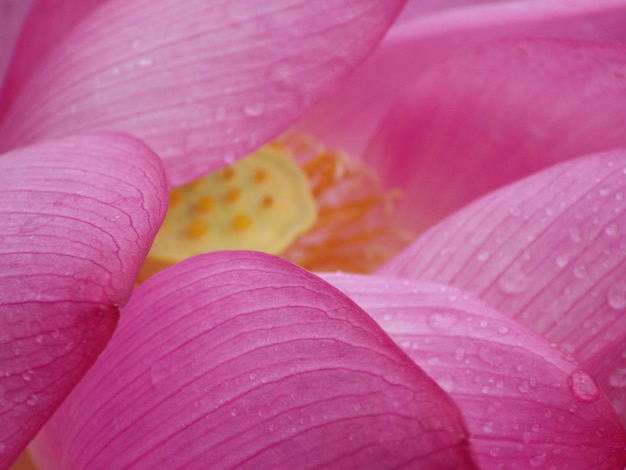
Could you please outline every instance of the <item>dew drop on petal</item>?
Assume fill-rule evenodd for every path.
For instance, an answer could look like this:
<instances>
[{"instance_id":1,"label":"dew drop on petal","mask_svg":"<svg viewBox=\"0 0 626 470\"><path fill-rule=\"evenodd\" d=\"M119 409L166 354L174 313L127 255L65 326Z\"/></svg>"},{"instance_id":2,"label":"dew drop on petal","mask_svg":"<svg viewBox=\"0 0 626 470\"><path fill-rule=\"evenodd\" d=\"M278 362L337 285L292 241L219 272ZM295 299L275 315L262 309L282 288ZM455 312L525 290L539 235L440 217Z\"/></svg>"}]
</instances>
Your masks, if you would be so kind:
<instances>
[{"instance_id":1,"label":"dew drop on petal","mask_svg":"<svg viewBox=\"0 0 626 470\"><path fill-rule=\"evenodd\" d=\"M440 312L429 315L428 319L428 323L432 329L445 331L456 324L458 320L458 315L451 313L444 313Z\"/></svg>"},{"instance_id":2,"label":"dew drop on petal","mask_svg":"<svg viewBox=\"0 0 626 470\"><path fill-rule=\"evenodd\" d=\"M609 236L613 236L617 235L618 231L618 228L616 223L610 223L605 229L605 234Z\"/></svg>"},{"instance_id":3,"label":"dew drop on petal","mask_svg":"<svg viewBox=\"0 0 626 470\"><path fill-rule=\"evenodd\" d=\"M30 406L36 406L39 401L39 397L36 395L29 395L26 401L26 404Z\"/></svg>"},{"instance_id":4,"label":"dew drop on petal","mask_svg":"<svg viewBox=\"0 0 626 470\"><path fill-rule=\"evenodd\" d=\"M566 254L565 254L558 256L555 261L557 266L560 268L562 268L568 265L570 258L570 256Z\"/></svg>"},{"instance_id":5,"label":"dew drop on petal","mask_svg":"<svg viewBox=\"0 0 626 470\"><path fill-rule=\"evenodd\" d=\"M626 281L619 281L610 286L607 296L608 303L610 307L617 310L621 310L626 308Z\"/></svg>"},{"instance_id":6,"label":"dew drop on petal","mask_svg":"<svg viewBox=\"0 0 626 470\"><path fill-rule=\"evenodd\" d=\"M530 279L518 266L505 272L498 280L498 285L503 292L507 294L517 294L525 292L529 287L530 283Z\"/></svg>"},{"instance_id":7,"label":"dew drop on petal","mask_svg":"<svg viewBox=\"0 0 626 470\"><path fill-rule=\"evenodd\" d=\"M579 228L577 227L571 227L569 230L569 235L572 240L576 243L580 243L583 239L582 234Z\"/></svg>"},{"instance_id":8,"label":"dew drop on petal","mask_svg":"<svg viewBox=\"0 0 626 470\"><path fill-rule=\"evenodd\" d=\"M593 378L585 372L579 369L577 369L572 372L568 378L568 386L573 395L578 401L585 402L591 402L596 401L599 397L599 390Z\"/></svg>"},{"instance_id":9,"label":"dew drop on petal","mask_svg":"<svg viewBox=\"0 0 626 470\"><path fill-rule=\"evenodd\" d=\"M259 103L255 103L246 105L243 110L246 115L252 117L257 117L263 115L264 111L265 111L265 107L264 103L260 102Z\"/></svg>"},{"instance_id":10,"label":"dew drop on petal","mask_svg":"<svg viewBox=\"0 0 626 470\"><path fill-rule=\"evenodd\" d=\"M626 367L619 367L610 374L609 379L609 384L616 388L626 388Z\"/></svg>"},{"instance_id":11,"label":"dew drop on petal","mask_svg":"<svg viewBox=\"0 0 626 470\"><path fill-rule=\"evenodd\" d=\"M587 277L588 273L587 269L584 265L580 265L575 267L573 272L575 277L579 279L583 279L583 278Z\"/></svg>"}]
</instances>

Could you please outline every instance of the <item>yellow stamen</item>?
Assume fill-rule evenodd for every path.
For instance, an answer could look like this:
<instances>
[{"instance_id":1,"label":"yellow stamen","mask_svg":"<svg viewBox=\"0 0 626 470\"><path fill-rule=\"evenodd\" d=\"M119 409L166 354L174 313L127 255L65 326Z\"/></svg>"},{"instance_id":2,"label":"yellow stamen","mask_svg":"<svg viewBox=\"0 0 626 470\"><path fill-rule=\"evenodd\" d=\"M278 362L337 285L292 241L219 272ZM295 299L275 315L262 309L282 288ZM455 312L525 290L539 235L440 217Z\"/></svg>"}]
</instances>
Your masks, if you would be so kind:
<instances>
[{"instance_id":1,"label":"yellow stamen","mask_svg":"<svg viewBox=\"0 0 626 470\"><path fill-rule=\"evenodd\" d=\"M212 210L215 204L212 198L208 196L201 196L198 200L197 207L200 212L205 213L206 213Z\"/></svg>"},{"instance_id":2,"label":"yellow stamen","mask_svg":"<svg viewBox=\"0 0 626 470\"><path fill-rule=\"evenodd\" d=\"M192 220L188 228L188 232L189 236L193 239L198 239L202 237L207 231L208 227L203 221L199 220Z\"/></svg>"},{"instance_id":3,"label":"yellow stamen","mask_svg":"<svg viewBox=\"0 0 626 470\"><path fill-rule=\"evenodd\" d=\"M238 231L242 231L248 228L252 225L252 220L248 216L241 214L237 214L233 220L232 225L233 230Z\"/></svg>"},{"instance_id":4,"label":"yellow stamen","mask_svg":"<svg viewBox=\"0 0 626 470\"><path fill-rule=\"evenodd\" d=\"M402 196L399 190L382 191L375 175L365 165L342 152L327 148L308 136L287 135L228 167L171 192L170 207L162 228L158 233L140 278L145 279L156 270L202 252L232 249L247 249L279 254L297 264L314 271L339 270L364 273L373 271L407 244L413 238L399 229L392 219L394 202Z\"/></svg>"},{"instance_id":5,"label":"yellow stamen","mask_svg":"<svg viewBox=\"0 0 626 470\"><path fill-rule=\"evenodd\" d=\"M231 204L237 201L241 195L241 191L240 189L235 187L232 187L227 190L225 198L226 202L230 203Z\"/></svg>"},{"instance_id":6,"label":"yellow stamen","mask_svg":"<svg viewBox=\"0 0 626 470\"><path fill-rule=\"evenodd\" d=\"M169 203L171 207L173 207L179 204L183 201L184 197L183 193L179 190L176 189L170 192Z\"/></svg>"}]
</instances>

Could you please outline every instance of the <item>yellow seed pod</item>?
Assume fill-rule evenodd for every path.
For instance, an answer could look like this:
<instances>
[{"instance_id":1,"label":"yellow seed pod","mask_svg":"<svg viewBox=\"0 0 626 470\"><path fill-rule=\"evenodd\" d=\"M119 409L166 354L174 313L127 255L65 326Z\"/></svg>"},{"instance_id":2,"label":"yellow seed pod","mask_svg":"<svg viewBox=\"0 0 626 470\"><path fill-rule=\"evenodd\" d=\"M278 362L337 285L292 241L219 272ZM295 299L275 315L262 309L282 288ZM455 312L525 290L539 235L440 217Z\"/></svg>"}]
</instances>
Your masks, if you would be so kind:
<instances>
[{"instance_id":1,"label":"yellow seed pod","mask_svg":"<svg viewBox=\"0 0 626 470\"><path fill-rule=\"evenodd\" d=\"M244 249L278 254L290 246L297 237L307 231L315 224L317 216L316 204L310 189L307 177L285 148L275 145L267 145L256 152L226 168L206 176L172 192L170 205L166 217L149 254L148 259L158 264L171 264L200 253L221 250Z\"/></svg>"}]
</instances>

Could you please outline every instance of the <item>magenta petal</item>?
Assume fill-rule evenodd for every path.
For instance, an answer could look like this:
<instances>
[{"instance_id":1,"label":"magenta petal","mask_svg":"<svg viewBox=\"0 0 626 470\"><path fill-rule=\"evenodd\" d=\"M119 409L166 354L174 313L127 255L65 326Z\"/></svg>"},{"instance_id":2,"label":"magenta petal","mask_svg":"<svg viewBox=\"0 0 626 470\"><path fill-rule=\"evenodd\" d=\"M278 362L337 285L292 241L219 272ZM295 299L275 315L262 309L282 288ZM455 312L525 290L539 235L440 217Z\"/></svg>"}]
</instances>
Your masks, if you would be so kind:
<instances>
[{"instance_id":1,"label":"magenta petal","mask_svg":"<svg viewBox=\"0 0 626 470\"><path fill-rule=\"evenodd\" d=\"M10 61L17 38L31 3L31 0L0 0L0 31L2 31L2 36L0 36L0 88L3 81L5 73Z\"/></svg>"},{"instance_id":2,"label":"magenta petal","mask_svg":"<svg viewBox=\"0 0 626 470\"><path fill-rule=\"evenodd\" d=\"M380 46L347 83L309 112L300 127L333 145L345 148L356 154L362 154L367 148L371 137L394 102L401 101L406 88L412 85L432 68L482 43L500 38L567 38L593 41L626 42L626 2L622 0L525 0L521 1L496 1L464 8L445 9L435 14L424 15L416 14L414 20L396 23ZM444 77L431 101L435 102L440 99L439 94L445 95L448 80L460 79L467 76L463 72L460 76ZM479 58L475 65L479 68L483 59ZM512 86L516 83L517 75L513 75ZM427 9L430 2L423 2ZM444 0L444 4L455 0Z\"/></svg>"},{"instance_id":3,"label":"magenta petal","mask_svg":"<svg viewBox=\"0 0 626 470\"><path fill-rule=\"evenodd\" d=\"M427 73L397 104L377 136L366 159L379 170L382 179L389 185L405 188L405 195L400 212L406 215L412 229L421 230L481 195L555 163L593 152L626 146L626 135L618 123L626 122L626 46L554 41L502 41L483 46Z\"/></svg>"},{"instance_id":4,"label":"magenta petal","mask_svg":"<svg viewBox=\"0 0 626 470\"><path fill-rule=\"evenodd\" d=\"M179 185L246 154L282 131L346 76L378 42L402 6L404 0L330 0L311 2L296 0L265 1L254 5L242 0L198 0L182 2L178 0L110 0L88 14L68 33L21 89L6 116L0 134L6 148L78 131L109 130L126 132L144 140L164 159L170 185Z\"/></svg>"},{"instance_id":5,"label":"magenta petal","mask_svg":"<svg viewBox=\"0 0 626 470\"><path fill-rule=\"evenodd\" d=\"M587 364L626 423L626 282L626 150L617 150L564 163L490 194L435 226L381 269L382 273L451 284L476 294L497 309L571 351Z\"/></svg>"},{"instance_id":6,"label":"magenta petal","mask_svg":"<svg viewBox=\"0 0 626 470\"><path fill-rule=\"evenodd\" d=\"M131 292L136 274L164 215L167 194L163 169L160 161L151 151L137 141L118 135L95 135L55 141L15 151L0 157L0 336L0 468L8 465L15 459L92 363L110 338L118 318L118 306L124 305Z\"/></svg>"},{"instance_id":7,"label":"magenta petal","mask_svg":"<svg viewBox=\"0 0 626 470\"><path fill-rule=\"evenodd\" d=\"M375 276L325 275L325 279L346 293L374 318L407 354L444 388L458 405L466 421L479 467L487 469L503 468L512 469L545 468L579 469L586 468L623 468L626 463L626 433L608 399L601 393L592 376L567 353L492 309L484 303L450 287Z\"/></svg>"},{"instance_id":8,"label":"magenta petal","mask_svg":"<svg viewBox=\"0 0 626 470\"><path fill-rule=\"evenodd\" d=\"M472 468L460 414L447 395L393 344L376 323L345 296L315 276L278 258L251 252L217 252L184 261L150 279L136 290L121 318L118 329L102 356L43 430L34 446L35 460L45 468L145 468L192 469L199 468L395 468L420 463L423 468Z\"/></svg>"}]
</instances>

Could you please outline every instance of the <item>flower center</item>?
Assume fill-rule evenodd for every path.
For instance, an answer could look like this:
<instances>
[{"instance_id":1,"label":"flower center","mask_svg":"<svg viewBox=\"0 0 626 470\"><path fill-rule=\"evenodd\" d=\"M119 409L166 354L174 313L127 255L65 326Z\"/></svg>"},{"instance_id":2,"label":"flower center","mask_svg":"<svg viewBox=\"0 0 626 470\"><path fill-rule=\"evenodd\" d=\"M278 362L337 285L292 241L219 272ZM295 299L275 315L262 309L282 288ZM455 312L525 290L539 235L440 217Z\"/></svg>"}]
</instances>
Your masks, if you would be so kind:
<instances>
[{"instance_id":1,"label":"flower center","mask_svg":"<svg viewBox=\"0 0 626 470\"><path fill-rule=\"evenodd\" d=\"M393 202L400 195L399 191L381 191L376 177L363 163L335 150L329 149L313 139L302 135L287 135L228 167L171 191L168 212L140 274L140 281L160 270L183 259L205 252L234 249L256 250L280 255L310 270L341 270L353 272L371 272L407 244L410 239L392 224Z\"/></svg>"}]
</instances>

